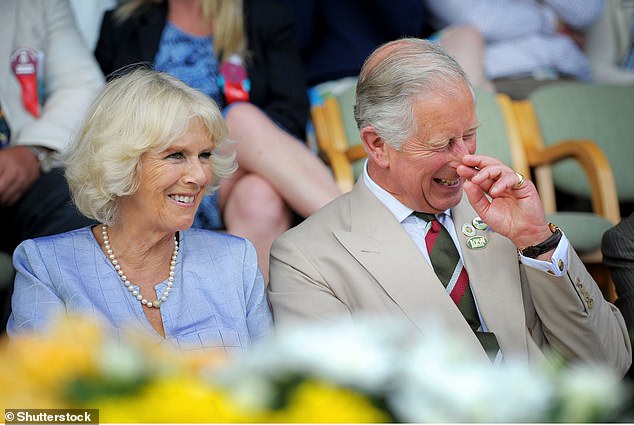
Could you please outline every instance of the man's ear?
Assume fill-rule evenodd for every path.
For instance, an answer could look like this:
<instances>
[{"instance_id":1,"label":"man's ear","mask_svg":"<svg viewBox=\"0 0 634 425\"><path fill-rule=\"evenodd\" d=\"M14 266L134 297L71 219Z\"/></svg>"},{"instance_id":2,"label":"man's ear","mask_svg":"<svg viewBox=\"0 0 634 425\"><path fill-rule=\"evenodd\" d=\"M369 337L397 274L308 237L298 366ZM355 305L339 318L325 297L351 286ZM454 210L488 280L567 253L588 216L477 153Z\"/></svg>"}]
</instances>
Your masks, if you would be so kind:
<instances>
[{"instance_id":1,"label":"man's ear","mask_svg":"<svg viewBox=\"0 0 634 425\"><path fill-rule=\"evenodd\" d=\"M372 126L361 128L360 136L371 160L381 168L387 168L389 164L389 159L387 150L389 145L380 137Z\"/></svg>"}]
</instances>

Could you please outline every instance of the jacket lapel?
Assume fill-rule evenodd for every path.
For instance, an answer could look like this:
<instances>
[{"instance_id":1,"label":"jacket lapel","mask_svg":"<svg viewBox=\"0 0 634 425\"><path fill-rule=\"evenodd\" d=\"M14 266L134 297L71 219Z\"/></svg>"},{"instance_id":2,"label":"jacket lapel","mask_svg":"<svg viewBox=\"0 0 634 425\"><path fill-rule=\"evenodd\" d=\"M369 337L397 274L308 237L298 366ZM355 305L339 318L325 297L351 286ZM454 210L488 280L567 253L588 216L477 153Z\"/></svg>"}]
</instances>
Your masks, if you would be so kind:
<instances>
[{"instance_id":1,"label":"jacket lapel","mask_svg":"<svg viewBox=\"0 0 634 425\"><path fill-rule=\"evenodd\" d=\"M384 205L374 196L360 178L350 195L350 204L351 224L350 231L335 231L334 235L345 248L376 280L406 315L422 332L434 322L445 324L447 331L459 334L475 352L487 358L478 341L455 304L451 300L433 270L420 253L418 248L401 225Z\"/></svg>"},{"instance_id":2,"label":"jacket lapel","mask_svg":"<svg viewBox=\"0 0 634 425\"><path fill-rule=\"evenodd\" d=\"M152 9L145 18L139 19L138 28L135 29L138 35L138 42L139 56L142 61L153 64L155 56L158 52L161 37L167 22L167 14L168 12L166 3Z\"/></svg>"},{"instance_id":3,"label":"jacket lapel","mask_svg":"<svg viewBox=\"0 0 634 425\"><path fill-rule=\"evenodd\" d=\"M489 242L485 248L477 249L469 249L466 244L468 237L463 234L461 229L463 223L471 223L477 215L464 195L460 204L452 210L453 219L460 245L465 266L468 272L471 286L475 296L481 316L489 330L495 333L503 353L507 356L512 353L514 357L520 356L527 359L526 322L523 303L517 254L514 246L508 239L488 230L477 230L477 234L485 236Z\"/></svg>"}]
</instances>

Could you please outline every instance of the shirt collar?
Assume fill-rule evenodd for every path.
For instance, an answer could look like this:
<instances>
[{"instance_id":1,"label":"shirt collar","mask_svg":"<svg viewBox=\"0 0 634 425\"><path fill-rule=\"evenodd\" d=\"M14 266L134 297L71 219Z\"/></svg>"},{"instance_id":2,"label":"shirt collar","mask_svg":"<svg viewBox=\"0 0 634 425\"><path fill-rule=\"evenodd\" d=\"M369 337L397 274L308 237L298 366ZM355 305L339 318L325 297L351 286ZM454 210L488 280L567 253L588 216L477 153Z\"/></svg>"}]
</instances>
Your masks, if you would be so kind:
<instances>
[{"instance_id":1,"label":"shirt collar","mask_svg":"<svg viewBox=\"0 0 634 425\"><path fill-rule=\"evenodd\" d=\"M392 195L372 180L367 171L367 159L364 164L362 177L364 182L369 189L386 207L395 217L401 223L415 211L412 208L408 207L403 204ZM449 216L451 216L451 210L449 209L444 212Z\"/></svg>"}]
</instances>

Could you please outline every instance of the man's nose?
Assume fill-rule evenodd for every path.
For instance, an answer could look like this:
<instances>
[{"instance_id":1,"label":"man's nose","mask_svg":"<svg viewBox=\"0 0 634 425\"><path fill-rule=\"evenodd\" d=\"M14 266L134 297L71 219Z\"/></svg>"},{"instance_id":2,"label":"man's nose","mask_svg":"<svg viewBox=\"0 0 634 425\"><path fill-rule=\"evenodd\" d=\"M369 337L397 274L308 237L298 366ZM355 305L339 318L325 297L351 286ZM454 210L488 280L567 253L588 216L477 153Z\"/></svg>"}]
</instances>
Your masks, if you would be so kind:
<instances>
[{"instance_id":1,"label":"man's nose","mask_svg":"<svg viewBox=\"0 0 634 425\"><path fill-rule=\"evenodd\" d=\"M463 156L473 153L470 148L470 146L464 139L460 138L461 139L456 139L451 149L451 151L454 161L456 161L456 166L463 161L462 160Z\"/></svg>"}]
</instances>

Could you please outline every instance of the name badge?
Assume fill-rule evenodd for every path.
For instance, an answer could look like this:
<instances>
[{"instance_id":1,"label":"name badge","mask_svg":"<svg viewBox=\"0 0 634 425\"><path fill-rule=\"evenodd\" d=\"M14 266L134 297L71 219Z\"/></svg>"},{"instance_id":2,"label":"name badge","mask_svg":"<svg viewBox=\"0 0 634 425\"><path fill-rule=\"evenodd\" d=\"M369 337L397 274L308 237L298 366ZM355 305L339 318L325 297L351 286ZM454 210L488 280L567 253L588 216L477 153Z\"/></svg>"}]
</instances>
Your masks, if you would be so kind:
<instances>
[{"instance_id":1,"label":"name badge","mask_svg":"<svg viewBox=\"0 0 634 425\"><path fill-rule=\"evenodd\" d=\"M242 59L237 55L235 54L230 57L228 61L223 61L220 65L220 75L218 78L219 85L224 93L226 103L229 104L240 101L244 102L249 101L250 83L246 69L242 64Z\"/></svg>"},{"instance_id":2,"label":"name badge","mask_svg":"<svg viewBox=\"0 0 634 425\"><path fill-rule=\"evenodd\" d=\"M488 240L486 237L482 236L474 236L467 239L466 244L468 248L473 249L481 249L485 248L488 244Z\"/></svg>"},{"instance_id":3,"label":"name badge","mask_svg":"<svg viewBox=\"0 0 634 425\"><path fill-rule=\"evenodd\" d=\"M40 72L41 62L38 52L29 48L18 48L13 53L11 57L11 63L12 69L21 87L23 104L26 110L35 117L39 117L40 113L40 106L38 90L38 73Z\"/></svg>"}]
</instances>

